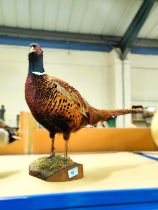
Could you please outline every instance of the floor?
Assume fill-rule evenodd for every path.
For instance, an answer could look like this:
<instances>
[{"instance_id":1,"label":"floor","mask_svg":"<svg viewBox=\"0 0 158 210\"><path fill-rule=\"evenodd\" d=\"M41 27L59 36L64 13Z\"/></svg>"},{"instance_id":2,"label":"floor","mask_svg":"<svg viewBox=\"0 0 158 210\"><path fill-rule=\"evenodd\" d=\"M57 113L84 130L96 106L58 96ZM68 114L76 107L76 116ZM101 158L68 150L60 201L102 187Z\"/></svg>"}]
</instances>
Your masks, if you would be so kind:
<instances>
[{"instance_id":1,"label":"floor","mask_svg":"<svg viewBox=\"0 0 158 210\"><path fill-rule=\"evenodd\" d=\"M9 196L27 195L52 193L67 192L89 191L98 190L123 189L144 188L154 188L158 187L158 152L153 152L145 153L147 156L140 154L131 153L127 152L118 152L112 153L94 153L70 154L71 158L75 161L83 164L84 168L84 178L77 180L69 182L60 182L56 183L43 181L43 180L33 177L28 174L28 168L30 163L37 158L43 155L0 155L0 197ZM155 157L151 160L150 156Z\"/></svg>"}]
</instances>

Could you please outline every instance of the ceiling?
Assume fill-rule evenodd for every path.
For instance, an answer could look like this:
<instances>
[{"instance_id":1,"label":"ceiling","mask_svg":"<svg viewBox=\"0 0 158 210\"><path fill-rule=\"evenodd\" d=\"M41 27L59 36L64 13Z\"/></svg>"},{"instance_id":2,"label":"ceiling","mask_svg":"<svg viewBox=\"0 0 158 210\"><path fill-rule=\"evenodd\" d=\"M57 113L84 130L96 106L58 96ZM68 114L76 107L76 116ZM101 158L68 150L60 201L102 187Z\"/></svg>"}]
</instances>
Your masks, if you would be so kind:
<instances>
[{"instance_id":1,"label":"ceiling","mask_svg":"<svg viewBox=\"0 0 158 210\"><path fill-rule=\"evenodd\" d=\"M91 34L107 35L122 36L126 30L129 24L135 15L141 4L143 0L0 0L0 25L5 26L36 29L54 31L71 32ZM157 16L158 18L158 11Z\"/></svg>"},{"instance_id":2,"label":"ceiling","mask_svg":"<svg viewBox=\"0 0 158 210\"><path fill-rule=\"evenodd\" d=\"M23 36L30 37L35 36L43 38L53 37L57 39L62 35L62 39L67 40L69 35L73 38L78 36L80 40L84 40L83 35L86 37L86 41L91 40L94 36L96 40L99 37L107 41L107 37L112 42L120 42L126 33L133 20L144 2L151 1L149 0L79 0L0 0L0 35L15 36ZM148 39L153 39L157 44L158 36L158 1L150 0L154 2L147 16L142 25L137 32L135 38Z\"/></svg>"}]
</instances>

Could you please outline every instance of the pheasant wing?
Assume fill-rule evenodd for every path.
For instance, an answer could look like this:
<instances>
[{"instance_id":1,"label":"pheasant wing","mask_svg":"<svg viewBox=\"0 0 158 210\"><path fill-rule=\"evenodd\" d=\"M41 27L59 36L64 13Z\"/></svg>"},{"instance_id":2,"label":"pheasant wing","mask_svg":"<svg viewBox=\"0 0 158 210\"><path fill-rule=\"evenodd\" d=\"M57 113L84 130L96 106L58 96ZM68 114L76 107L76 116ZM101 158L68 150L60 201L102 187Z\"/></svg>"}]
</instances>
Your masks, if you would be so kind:
<instances>
[{"instance_id":1,"label":"pheasant wing","mask_svg":"<svg viewBox=\"0 0 158 210\"><path fill-rule=\"evenodd\" d=\"M54 78L53 76L53 81L56 82L57 86L57 89L65 96L76 105L80 112L87 118L88 118L88 111L87 107L88 103L84 100L78 91L67 83L57 78Z\"/></svg>"}]
</instances>

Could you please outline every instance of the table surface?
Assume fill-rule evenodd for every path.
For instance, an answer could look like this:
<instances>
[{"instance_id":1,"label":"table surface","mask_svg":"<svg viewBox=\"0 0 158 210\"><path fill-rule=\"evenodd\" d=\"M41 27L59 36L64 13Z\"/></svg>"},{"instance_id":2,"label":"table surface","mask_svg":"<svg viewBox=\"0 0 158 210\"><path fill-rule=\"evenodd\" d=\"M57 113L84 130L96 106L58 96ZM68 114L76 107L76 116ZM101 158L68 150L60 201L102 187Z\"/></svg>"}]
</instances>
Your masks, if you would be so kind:
<instances>
[{"instance_id":1,"label":"table surface","mask_svg":"<svg viewBox=\"0 0 158 210\"><path fill-rule=\"evenodd\" d=\"M155 158L155 159L148 158L143 155L133 153L125 152L106 153L90 153L70 154L71 158L75 161L83 164L84 168L84 178L79 180L64 182L47 182L36 178L29 175L28 172L29 164L34 160L43 155L0 155L0 197L7 196L34 195L32 194L46 194L50 193L71 192L90 191L99 190L122 189L145 188L154 188L158 187L158 164L157 160L158 154L157 152L144 153L146 154Z\"/></svg>"}]
</instances>

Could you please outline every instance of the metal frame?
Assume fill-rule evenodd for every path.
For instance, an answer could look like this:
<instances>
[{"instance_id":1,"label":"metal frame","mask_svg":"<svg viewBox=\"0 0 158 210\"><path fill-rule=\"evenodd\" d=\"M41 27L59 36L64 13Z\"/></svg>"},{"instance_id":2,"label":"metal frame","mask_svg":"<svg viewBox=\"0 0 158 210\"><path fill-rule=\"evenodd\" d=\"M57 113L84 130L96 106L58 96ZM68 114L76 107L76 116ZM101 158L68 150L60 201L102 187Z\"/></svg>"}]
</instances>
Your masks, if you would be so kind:
<instances>
[{"instance_id":1,"label":"metal frame","mask_svg":"<svg viewBox=\"0 0 158 210\"><path fill-rule=\"evenodd\" d=\"M134 18L133 20L127 29L119 44L119 47L121 50L122 51L121 58L123 60L125 59L127 54L130 50L132 46L133 43L142 27L150 12L155 2L155 0L144 0L144 1L141 6Z\"/></svg>"},{"instance_id":2,"label":"metal frame","mask_svg":"<svg viewBox=\"0 0 158 210\"><path fill-rule=\"evenodd\" d=\"M83 44L88 45L102 45L102 50L104 45L106 45L110 49L113 47L118 48L120 47L121 37L92 35L84 34L70 33L60 32L46 31L30 29L24 29L12 27L5 27L0 26L0 43L3 44L7 44L27 45L31 40L36 41L34 40L50 43L56 42L62 48L63 43L65 43L65 47L63 48L66 48L66 44L68 46L72 43L83 45ZM158 40L154 39L146 39L138 38L136 39L135 39L132 45L132 47L143 48L158 48ZM26 44L25 44L26 40L28 40Z\"/></svg>"},{"instance_id":3,"label":"metal frame","mask_svg":"<svg viewBox=\"0 0 158 210\"><path fill-rule=\"evenodd\" d=\"M21 38L30 38L47 40L52 41L59 41L76 42L80 43L99 44L105 44L111 46L117 46L121 38L119 37L107 36L84 34L75 33L65 32L50 31L42 30L30 29L26 28L8 27L4 26L0 26L0 36L18 37Z\"/></svg>"}]
</instances>

